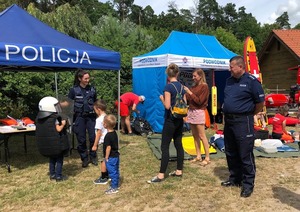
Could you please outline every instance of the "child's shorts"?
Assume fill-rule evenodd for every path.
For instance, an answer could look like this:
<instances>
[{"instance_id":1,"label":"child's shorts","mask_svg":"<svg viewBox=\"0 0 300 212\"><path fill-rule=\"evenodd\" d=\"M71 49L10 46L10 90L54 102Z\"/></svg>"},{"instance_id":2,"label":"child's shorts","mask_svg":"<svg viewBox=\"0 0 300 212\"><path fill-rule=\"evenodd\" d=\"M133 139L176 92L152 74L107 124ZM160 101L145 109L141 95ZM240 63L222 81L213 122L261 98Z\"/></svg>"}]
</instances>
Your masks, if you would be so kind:
<instances>
[{"instance_id":1,"label":"child's shorts","mask_svg":"<svg viewBox=\"0 0 300 212\"><path fill-rule=\"evenodd\" d=\"M100 162L104 161L103 148L103 143L99 144L98 145L97 153L98 161L99 162Z\"/></svg>"}]
</instances>

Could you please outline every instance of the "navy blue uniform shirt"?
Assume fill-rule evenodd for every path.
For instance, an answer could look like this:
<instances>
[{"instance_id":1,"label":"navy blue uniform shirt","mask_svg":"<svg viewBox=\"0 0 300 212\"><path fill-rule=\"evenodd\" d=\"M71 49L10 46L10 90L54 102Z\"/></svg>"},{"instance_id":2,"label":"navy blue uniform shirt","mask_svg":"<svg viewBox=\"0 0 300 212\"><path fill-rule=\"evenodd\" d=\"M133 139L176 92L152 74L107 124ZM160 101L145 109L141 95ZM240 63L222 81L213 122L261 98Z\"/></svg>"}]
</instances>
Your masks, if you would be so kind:
<instances>
[{"instance_id":1,"label":"navy blue uniform shirt","mask_svg":"<svg viewBox=\"0 0 300 212\"><path fill-rule=\"evenodd\" d=\"M256 104L264 101L264 92L260 83L255 76L249 74L249 73L245 72L239 79L237 79L231 76L226 81L226 85L224 91L224 98L223 111L226 115L226 113L234 114L253 113L255 109Z\"/></svg>"}]
</instances>

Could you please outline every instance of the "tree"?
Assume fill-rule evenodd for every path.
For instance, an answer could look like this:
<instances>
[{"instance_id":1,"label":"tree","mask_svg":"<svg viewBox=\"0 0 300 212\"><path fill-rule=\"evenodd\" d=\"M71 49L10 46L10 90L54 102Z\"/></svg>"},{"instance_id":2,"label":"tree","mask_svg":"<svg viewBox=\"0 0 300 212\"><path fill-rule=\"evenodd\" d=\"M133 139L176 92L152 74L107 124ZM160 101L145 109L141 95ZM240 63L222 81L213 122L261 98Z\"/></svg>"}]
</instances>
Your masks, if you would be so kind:
<instances>
[{"instance_id":1,"label":"tree","mask_svg":"<svg viewBox=\"0 0 300 212\"><path fill-rule=\"evenodd\" d=\"M300 29L300 23L299 23L292 29Z\"/></svg>"},{"instance_id":2,"label":"tree","mask_svg":"<svg viewBox=\"0 0 300 212\"><path fill-rule=\"evenodd\" d=\"M2 71L4 72L0 72L1 83L1 87L0 116L5 116L8 114L16 118L20 118L26 115L34 118L35 114L38 109L37 104L42 97L50 95L51 96L55 96L54 87L54 73L41 73L19 72L6 72Z\"/></svg>"},{"instance_id":3,"label":"tree","mask_svg":"<svg viewBox=\"0 0 300 212\"><path fill-rule=\"evenodd\" d=\"M155 29L159 30L164 29L168 30L169 32L173 30L175 30L189 32L193 31L193 26L191 21L190 23L191 18L190 13L187 12L187 10L182 10L179 12L177 8L177 5L173 2L169 2L167 14L163 12L159 15L155 24Z\"/></svg>"},{"instance_id":4,"label":"tree","mask_svg":"<svg viewBox=\"0 0 300 212\"><path fill-rule=\"evenodd\" d=\"M220 43L233 52L237 54L243 54L243 42L238 40L232 32L221 27L216 28L215 30L206 28L202 28L196 33L202 34L211 35L215 36Z\"/></svg>"},{"instance_id":5,"label":"tree","mask_svg":"<svg viewBox=\"0 0 300 212\"><path fill-rule=\"evenodd\" d=\"M244 7L240 7L238 11L238 19L233 24L233 33L240 41L244 41L247 36L250 36L255 39L255 37L259 35L260 31L260 26L257 22L257 20L253 17L251 13L246 13L246 8Z\"/></svg>"},{"instance_id":6,"label":"tree","mask_svg":"<svg viewBox=\"0 0 300 212\"><path fill-rule=\"evenodd\" d=\"M281 29L288 29L292 28L290 26L288 13L286 12L285 11L282 15L277 18L275 23L279 25Z\"/></svg>"},{"instance_id":7,"label":"tree","mask_svg":"<svg viewBox=\"0 0 300 212\"><path fill-rule=\"evenodd\" d=\"M239 41L234 35L232 32L228 31L227 30L222 28L223 27L219 27L213 32L212 32L216 37L220 43L221 43L227 48L237 54L242 55L243 55L243 42Z\"/></svg>"},{"instance_id":8,"label":"tree","mask_svg":"<svg viewBox=\"0 0 300 212\"><path fill-rule=\"evenodd\" d=\"M194 23L194 18L190 10L186 9L181 9L180 12L181 16L183 20L187 26L191 26L188 28L192 29L193 21Z\"/></svg>"},{"instance_id":9,"label":"tree","mask_svg":"<svg viewBox=\"0 0 300 212\"><path fill-rule=\"evenodd\" d=\"M263 46L264 42L265 42L272 31L272 30L276 29L280 29L280 26L278 24L274 23L272 24L264 24L260 29L260 34L256 37L255 44L257 52L259 52Z\"/></svg>"},{"instance_id":10,"label":"tree","mask_svg":"<svg viewBox=\"0 0 300 212\"><path fill-rule=\"evenodd\" d=\"M70 5L73 6L78 5L83 13L87 14L86 15L90 20L92 24L92 25L96 25L98 20L101 16L112 14L112 15L117 17L116 11L113 9L113 5L109 2L104 3L100 2L97 0L75 0L77 1L72 0L73 4L71 2Z\"/></svg>"},{"instance_id":11,"label":"tree","mask_svg":"<svg viewBox=\"0 0 300 212\"><path fill-rule=\"evenodd\" d=\"M217 2L215 1L217 0L200 0L198 6L198 13L199 23L201 27L203 26L205 27L214 29L218 27L218 26L222 26L223 21L222 20L222 11Z\"/></svg>"},{"instance_id":12,"label":"tree","mask_svg":"<svg viewBox=\"0 0 300 212\"><path fill-rule=\"evenodd\" d=\"M111 16L103 16L94 27L94 34L92 42L94 45L98 45L104 48L120 52L122 56L121 77L121 93L132 91L132 57L137 56L153 49L153 39L151 35L144 29L131 22L127 19L121 21ZM95 81L97 90L101 92L102 97L108 102L112 102L117 99L117 77L116 72L103 72L99 73L96 73L97 80Z\"/></svg>"},{"instance_id":13,"label":"tree","mask_svg":"<svg viewBox=\"0 0 300 212\"><path fill-rule=\"evenodd\" d=\"M24 8L28 8L27 7L30 3L34 3L37 4L37 0L0 0L0 11L2 11L13 4L15 4L24 9Z\"/></svg>"},{"instance_id":14,"label":"tree","mask_svg":"<svg viewBox=\"0 0 300 212\"><path fill-rule=\"evenodd\" d=\"M107 49L120 52L122 56L121 79L121 92L131 91L132 77L132 57L143 54L155 49L162 44L173 30L188 32L198 32L215 35L222 44L235 53L242 54L244 39L250 35L255 41L257 52L260 49L272 29L290 29L287 11L278 17L274 24L261 26L251 13L246 13L246 7L240 7L237 12L235 3L228 3L223 8L219 6L217 0L194 0L194 8L186 9L179 9L174 0L168 3L168 11L155 16L153 8L149 4L144 8L138 5L134 4L134 0L107 0L106 4L95 0L0 0L0 9L4 9L11 5L16 4L25 9L31 14L59 31L73 37ZM54 74L29 73L22 73L0 72L0 109L5 115L15 111L19 113L37 110L36 106L39 99L46 95L54 95ZM117 72L105 71L92 71L92 82L99 93L99 98L104 98L110 105L117 97ZM58 73L59 94L65 94L73 83L74 73L69 72ZM294 27L299 30L300 23ZM27 81L32 85L29 90Z\"/></svg>"},{"instance_id":15,"label":"tree","mask_svg":"<svg viewBox=\"0 0 300 212\"><path fill-rule=\"evenodd\" d=\"M142 7L134 4L133 6L132 4L131 10L131 14L129 15L129 19L134 23L138 25L142 25L142 20L143 12Z\"/></svg>"},{"instance_id":16,"label":"tree","mask_svg":"<svg viewBox=\"0 0 300 212\"><path fill-rule=\"evenodd\" d=\"M224 28L232 31L233 25L237 20L238 18L238 14L235 7L236 7L236 5L232 3L229 3L225 5L226 6L222 8L223 12L224 22Z\"/></svg>"},{"instance_id":17,"label":"tree","mask_svg":"<svg viewBox=\"0 0 300 212\"><path fill-rule=\"evenodd\" d=\"M70 36L84 41L89 42L90 36L91 38L92 27L91 23L87 16L81 10L77 5L72 7L68 3L58 7L54 11L47 13L43 13L32 4L29 5L27 9L29 13L30 13L37 18L42 21L46 23L57 30L66 34Z\"/></svg>"},{"instance_id":18,"label":"tree","mask_svg":"<svg viewBox=\"0 0 300 212\"><path fill-rule=\"evenodd\" d=\"M143 9L142 14L142 25L146 27L150 27L153 26L154 23L157 18L157 17L154 12L154 11L150 5L148 5Z\"/></svg>"},{"instance_id":19,"label":"tree","mask_svg":"<svg viewBox=\"0 0 300 212\"><path fill-rule=\"evenodd\" d=\"M119 14L119 20L123 21L124 20L127 18L131 11L131 8L133 4L134 0L113 0L115 7L116 5L118 16Z\"/></svg>"},{"instance_id":20,"label":"tree","mask_svg":"<svg viewBox=\"0 0 300 212\"><path fill-rule=\"evenodd\" d=\"M38 9L45 13L47 13L55 10L56 6L58 6L57 4L57 0L52 0L54 1L48 0L39 0Z\"/></svg>"}]
</instances>

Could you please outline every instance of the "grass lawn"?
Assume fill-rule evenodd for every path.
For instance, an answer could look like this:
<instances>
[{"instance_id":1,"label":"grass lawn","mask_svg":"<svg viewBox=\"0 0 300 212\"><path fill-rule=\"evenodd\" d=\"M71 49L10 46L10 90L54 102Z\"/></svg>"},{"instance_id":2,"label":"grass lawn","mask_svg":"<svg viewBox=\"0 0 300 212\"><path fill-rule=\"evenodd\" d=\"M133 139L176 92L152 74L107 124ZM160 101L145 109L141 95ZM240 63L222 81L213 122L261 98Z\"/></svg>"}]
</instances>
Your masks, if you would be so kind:
<instances>
[{"instance_id":1,"label":"grass lawn","mask_svg":"<svg viewBox=\"0 0 300 212\"><path fill-rule=\"evenodd\" d=\"M120 162L121 184L119 193L105 196L104 192L109 185L96 185L92 183L99 175L101 169L90 164L88 168L82 168L78 153L74 150L72 155L65 159L63 170L64 174L69 176L69 180L59 183L49 180L48 171L48 159L42 156L37 152L34 137L28 136L27 140L28 146L28 153L24 153L22 137L11 137L9 143L11 159L10 160L12 172L8 173L3 160L4 154L2 145L1 150L2 161L0 169L0 211L136 211L248 211L300 211L300 158L256 158L257 170L256 185L253 195L249 198L240 198L240 188L224 188L220 186L221 181L227 179L228 172L225 158L213 159L211 164L205 167L185 161L183 178L166 178L162 183L154 184L149 184L145 182L156 175L159 169L160 161L155 158L148 145L147 139L140 136L133 137L121 135L120 140L121 164ZM170 162L167 172L172 171L176 168L175 162ZM208 139L214 132L209 128L207 131Z\"/></svg>"}]
</instances>

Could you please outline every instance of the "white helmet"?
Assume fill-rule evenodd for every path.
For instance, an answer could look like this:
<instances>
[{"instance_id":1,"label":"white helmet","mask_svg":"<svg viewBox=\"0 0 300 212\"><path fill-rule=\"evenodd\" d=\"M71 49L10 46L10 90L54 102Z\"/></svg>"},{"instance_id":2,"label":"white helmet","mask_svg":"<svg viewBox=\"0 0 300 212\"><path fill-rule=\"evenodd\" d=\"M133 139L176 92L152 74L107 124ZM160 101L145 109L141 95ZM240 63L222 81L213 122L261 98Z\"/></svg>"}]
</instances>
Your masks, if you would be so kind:
<instances>
[{"instance_id":1,"label":"white helmet","mask_svg":"<svg viewBox=\"0 0 300 212\"><path fill-rule=\"evenodd\" d=\"M57 113L61 112L61 108L57 99L53 97L49 96L47 97L45 97L41 99L38 106L40 111Z\"/></svg>"}]
</instances>

